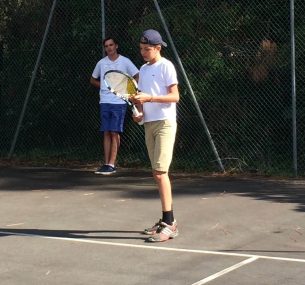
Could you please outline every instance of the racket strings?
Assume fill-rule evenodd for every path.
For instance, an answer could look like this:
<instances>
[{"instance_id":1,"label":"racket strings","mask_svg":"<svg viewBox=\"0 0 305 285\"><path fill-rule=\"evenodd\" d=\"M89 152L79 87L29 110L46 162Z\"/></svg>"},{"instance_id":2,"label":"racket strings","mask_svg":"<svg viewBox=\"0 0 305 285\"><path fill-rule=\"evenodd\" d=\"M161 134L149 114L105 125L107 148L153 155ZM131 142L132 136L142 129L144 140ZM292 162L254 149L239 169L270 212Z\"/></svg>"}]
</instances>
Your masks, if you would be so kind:
<instances>
[{"instance_id":1,"label":"racket strings","mask_svg":"<svg viewBox=\"0 0 305 285\"><path fill-rule=\"evenodd\" d=\"M137 93L137 89L133 81L134 80L128 79L127 84L127 93L130 94L130 98L131 97L135 96L133 95Z\"/></svg>"},{"instance_id":2,"label":"racket strings","mask_svg":"<svg viewBox=\"0 0 305 285\"><path fill-rule=\"evenodd\" d=\"M108 84L111 88L113 90L118 93L125 94L129 93L128 92L128 79L126 76L116 73L109 73L105 78Z\"/></svg>"},{"instance_id":3,"label":"racket strings","mask_svg":"<svg viewBox=\"0 0 305 285\"><path fill-rule=\"evenodd\" d=\"M136 81L130 76L119 71L115 70L110 70L104 74L104 80L105 84L110 91L123 100L130 106L133 113L136 117L140 115L139 111L136 107L132 102L132 100L129 100L137 94L138 90Z\"/></svg>"},{"instance_id":4,"label":"racket strings","mask_svg":"<svg viewBox=\"0 0 305 285\"><path fill-rule=\"evenodd\" d=\"M119 72L115 71L108 71L104 76L104 80L106 83L108 89L115 94L123 99L128 99L134 97L138 90L136 81L132 78L131 77Z\"/></svg>"}]
</instances>

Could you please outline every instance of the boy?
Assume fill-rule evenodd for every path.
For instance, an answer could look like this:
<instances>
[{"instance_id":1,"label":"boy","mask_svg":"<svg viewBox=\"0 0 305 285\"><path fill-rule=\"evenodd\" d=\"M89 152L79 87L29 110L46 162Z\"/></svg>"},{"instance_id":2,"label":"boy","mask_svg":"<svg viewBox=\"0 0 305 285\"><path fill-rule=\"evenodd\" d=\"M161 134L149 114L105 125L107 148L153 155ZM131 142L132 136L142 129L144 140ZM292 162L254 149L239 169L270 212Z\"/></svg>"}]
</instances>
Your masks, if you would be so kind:
<instances>
[{"instance_id":1,"label":"boy","mask_svg":"<svg viewBox=\"0 0 305 285\"><path fill-rule=\"evenodd\" d=\"M167 46L158 31L150 29L143 32L140 41L140 51L143 58L146 62L140 69L139 76L139 90L142 90L134 98L134 102L143 106L143 116L132 118L137 122L144 120L145 136L145 140L152 168L153 176L157 184L161 202L162 212L162 218L153 226L144 230L144 233L150 235L147 241L154 242L162 242L175 237L178 235L177 221L174 220L171 183L169 178L168 171L171 163L177 126L176 119L176 104L179 100L178 82L175 67L170 61L161 56L161 48Z\"/></svg>"},{"instance_id":2,"label":"boy","mask_svg":"<svg viewBox=\"0 0 305 285\"><path fill-rule=\"evenodd\" d=\"M129 74L136 79L138 78L138 70L134 64L127 58L118 53L118 45L116 41L113 37L108 37L103 40L103 44L107 55L97 63L90 80L90 83L94 86L100 89L100 116L101 124L100 131L104 133L103 137L104 159L104 163L99 169L95 171L95 174L110 175L116 172L115 162L120 145L120 135L123 131L124 122L127 106L125 102L112 93L104 86L103 77L106 72L111 69L119 70Z\"/></svg>"}]
</instances>

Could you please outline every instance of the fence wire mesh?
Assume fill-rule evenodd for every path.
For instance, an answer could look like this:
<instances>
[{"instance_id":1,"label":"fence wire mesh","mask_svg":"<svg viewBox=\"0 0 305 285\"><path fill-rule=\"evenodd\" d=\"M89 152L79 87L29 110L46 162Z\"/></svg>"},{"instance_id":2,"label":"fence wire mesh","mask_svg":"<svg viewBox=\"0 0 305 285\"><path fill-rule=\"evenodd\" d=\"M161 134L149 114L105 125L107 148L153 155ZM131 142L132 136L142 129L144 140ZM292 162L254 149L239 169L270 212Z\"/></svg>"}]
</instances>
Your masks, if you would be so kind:
<instances>
[{"instance_id":1,"label":"fence wire mesh","mask_svg":"<svg viewBox=\"0 0 305 285\"><path fill-rule=\"evenodd\" d=\"M172 168L193 171L210 171L219 170L218 154L226 171L251 171L264 173L293 174L293 119L291 57L291 2L287 0L259 1L214 1L153 1L149 0L105 1L105 33L118 39L120 53L130 58L139 67L143 64L139 51L138 42L142 31L151 28L159 30L169 45L163 52L177 67L181 99L178 106L178 131ZM89 83L94 66L102 56L102 2L95 0L79 1L65 0L57 3L45 45L13 153L15 158L43 161L47 163L67 160L98 161L103 160L101 138L99 134L98 93ZM0 9L0 72L1 76L0 119L0 158L6 158L10 152L43 37L53 1L49 0L39 1L3 0ZM294 2L296 51L297 137L298 170L300 175L304 175L305 165L305 102L304 74L305 62L305 4L300 0ZM144 141L143 128L133 123L128 114L118 158L119 166L149 166ZM210 140L196 106L197 102L210 135ZM160 9L167 26L161 21L156 4ZM182 64L187 78L184 77L179 60ZM171 37L165 32L167 27ZM196 98L194 103L192 91ZM211 142L216 146L214 151Z\"/></svg>"}]
</instances>

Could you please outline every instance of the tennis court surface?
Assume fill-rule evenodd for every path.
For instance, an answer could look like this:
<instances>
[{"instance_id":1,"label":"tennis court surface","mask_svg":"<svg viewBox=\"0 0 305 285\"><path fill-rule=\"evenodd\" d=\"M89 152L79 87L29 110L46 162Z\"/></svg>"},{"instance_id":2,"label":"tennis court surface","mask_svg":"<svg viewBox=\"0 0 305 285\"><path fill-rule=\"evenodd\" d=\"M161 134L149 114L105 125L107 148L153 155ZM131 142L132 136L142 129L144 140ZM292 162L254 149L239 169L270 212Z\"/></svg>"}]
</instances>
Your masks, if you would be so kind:
<instances>
[{"instance_id":1,"label":"tennis court surface","mask_svg":"<svg viewBox=\"0 0 305 285\"><path fill-rule=\"evenodd\" d=\"M175 217L178 221L180 236L165 243L147 243L141 231L158 220L160 213L160 204L154 182L149 172L140 170L120 169L118 173L110 177L94 175L92 169L39 168L27 167L1 167L0 172L0 285L41 284L74 284L133 285L137 284L188 285L194 284L229 285L289 285L305 285L305 180L275 180L260 178L243 178L215 176L172 174L173 185Z\"/></svg>"}]
</instances>

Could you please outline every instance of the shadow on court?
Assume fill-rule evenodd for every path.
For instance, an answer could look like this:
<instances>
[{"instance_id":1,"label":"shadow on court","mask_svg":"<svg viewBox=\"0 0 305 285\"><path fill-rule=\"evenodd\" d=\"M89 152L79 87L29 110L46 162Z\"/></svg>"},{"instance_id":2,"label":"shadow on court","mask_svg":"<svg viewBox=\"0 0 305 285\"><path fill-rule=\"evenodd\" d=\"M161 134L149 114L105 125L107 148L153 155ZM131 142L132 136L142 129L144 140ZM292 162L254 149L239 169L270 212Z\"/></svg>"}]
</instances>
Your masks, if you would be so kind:
<instances>
[{"instance_id":1,"label":"shadow on court","mask_svg":"<svg viewBox=\"0 0 305 285\"><path fill-rule=\"evenodd\" d=\"M165 243L153 244L145 242L147 236L142 234L142 230L156 222L160 214L160 203L155 184L149 171L129 169L119 169L118 174L108 177L93 174L93 169L75 169L20 167L0 167L0 255L6 258L0 259L1 285L34 284L98 284L115 285L154 284L158 283L168 285L202 284L223 285L274 285L278 284L304 285L305 274L305 180L280 180L257 177L240 177L193 175L173 173L171 177L173 185L175 217L178 221L180 236Z\"/></svg>"},{"instance_id":2,"label":"shadow on court","mask_svg":"<svg viewBox=\"0 0 305 285\"><path fill-rule=\"evenodd\" d=\"M73 191L86 189L86 187L99 191L107 190L116 191L120 191L125 187L127 191L122 195L126 198L131 198L142 197L156 199L156 190L154 186L149 190L141 191L140 185L146 186L148 180L151 185L151 171L122 169L114 175L107 177L93 174L93 170L79 170L48 168L8 168L0 167L0 175L1 179L0 190L20 191L73 189ZM174 174L170 175L173 182L174 196L209 194L230 193L259 200L264 200L279 203L291 203L296 204L295 211L305 211L305 180L278 180L259 177L249 177L251 178L239 177L213 176L178 174ZM137 184L137 189L133 189L132 184Z\"/></svg>"},{"instance_id":3,"label":"shadow on court","mask_svg":"<svg viewBox=\"0 0 305 285\"><path fill-rule=\"evenodd\" d=\"M144 236L140 237L132 236L134 234L141 234L141 231L130 231L108 230L98 230L100 231L94 230L85 231L75 230L54 230L26 229L0 228L0 237L2 236L18 234L31 235L39 236L56 237L82 239L86 238L95 239L136 239L145 240ZM121 236L117 236L118 233Z\"/></svg>"}]
</instances>

